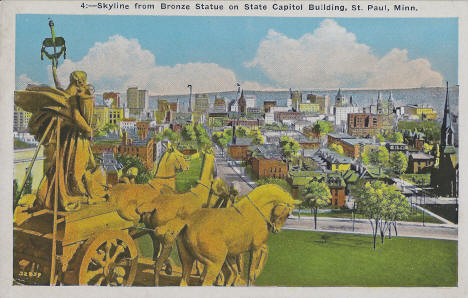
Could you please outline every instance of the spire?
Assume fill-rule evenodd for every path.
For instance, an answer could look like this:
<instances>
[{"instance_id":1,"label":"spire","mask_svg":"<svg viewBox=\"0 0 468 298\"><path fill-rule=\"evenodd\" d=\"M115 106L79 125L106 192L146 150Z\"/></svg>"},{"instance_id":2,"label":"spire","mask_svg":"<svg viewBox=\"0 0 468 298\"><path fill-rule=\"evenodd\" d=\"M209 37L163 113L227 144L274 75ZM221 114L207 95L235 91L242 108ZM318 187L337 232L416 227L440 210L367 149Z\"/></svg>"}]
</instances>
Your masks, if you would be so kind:
<instances>
[{"instance_id":1,"label":"spire","mask_svg":"<svg viewBox=\"0 0 468 298\"><path fill-rule=\"evenodd\" d=\"M381 92L379 91L378 90L378 95L377 102L381 102L382 100L381 96Z\"/></svg>"},{"instance_id":2,"label":"spire","mask_svg":"<svg viewBox=\"0 0 468 298\"><path fill-rule=\"evenodd\" d=\"M392 95L392 91L390 91L390 96L389 94L388 102L393 102L394 100L393 96Z\"/></svg>"},{"instance_id":3,"label":"spire","mask_svg":"<svg viewBox=\"0 0 468 298\"><path fill-rule=\"evenodd\" d=\"M350 104L352 107L353 103L353 99L351 94L350 99Z\"/></svg>"},{"instance_id":4,"label":"spire","mask_svg":"<svg viewBox=\"0 0 468 298\"><path fill-rule=\"evenodd\" d=\"M444 116L442 125L441 130L441 146L453 146L453 135L454 131L451 119L449 97L448 81L447 80L446 87L446 98L444 112Z\"/></svg>"}]
</instances>

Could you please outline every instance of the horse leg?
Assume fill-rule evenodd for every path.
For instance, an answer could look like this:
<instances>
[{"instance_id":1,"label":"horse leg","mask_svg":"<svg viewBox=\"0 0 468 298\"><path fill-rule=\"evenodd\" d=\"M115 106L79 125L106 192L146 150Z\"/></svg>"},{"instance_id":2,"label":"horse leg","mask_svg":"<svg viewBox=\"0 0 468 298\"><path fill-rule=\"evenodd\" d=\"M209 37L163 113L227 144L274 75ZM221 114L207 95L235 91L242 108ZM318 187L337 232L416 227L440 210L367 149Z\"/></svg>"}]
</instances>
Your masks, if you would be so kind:
<instances>
[{"instance_id":1,"label":"horse leg","mask_svg":"<svg viewBox=\"0 0 468 298\"><path fill-rule=\"evenodd\" d=\"M260 254L257 266L256 267L254 273L254 280L256 280L262 271L267 260L268 256L268 247L265 243L259 250L260 251L259 254Z\"/></svg>"},{"instance_id":2,"label":"horse leg","mask_svg":"<svg viewBox=\"0 0 468 298\"><path fill-rule=\"evenodd\" d=\"M224 262L224 260L220 261L216 261L214 262L210 261L206 262L204 272L205 270L204 275L205 275L202 283L202 286L213 286L215 282L218 275L219 274Z\"/></svg>"},{"instance_id":3,"label":"horse leg","mask_svg":"<svg viewBox=\"0 0 468 298\"><path fill-rule=\"evenodd\" d=\"M250 250L250 255L249 268L248 272L247 285L250 286L255 280L255 274L256 268L259 263L259 260L261 256L261 249L257 248Z\"/></svg>"},{"instance_id":4,"label":"horse leg","mask_svg":"<svg viewBox=\"0 0 468 298\"><path fill-rule=\"evenodd\" d=\"M182 265L182 277L179 285L182 286L187 286L189 281L189 279L195 259L186 248L184 244L182 239L179 238L175 241L177 241L177 247L179 255Z\"/></svg>"},{"instance_id":5,"label":"horse leg","mask_svg":"<svg viewBox=\"0 0 468 298\"><path fill-rule=\"evenodd\" d=\"M157 227L154 232L156 237L161 239L161 252L155 263L154 271L155 279L155 286L159 286L159 278L160 272L164 264L165 264L169 257L177 237L184 225L182 221L176 219L163 226Z\"/></svg>"},{"instance_id":6,"label":"horse leg","mask_svg":"<svg viewBox=\"0 0 468 298\"><path fill-rule=\"evenodd\" d=\"M232 286L237 284L237 280L239 279L239 272L237 264L237 260L238 256L228 256L226 259L225 264L229 267L230 271L229 273L231 273L225 278L226 282L225 285Z\"/></svg>"}]
</instances>

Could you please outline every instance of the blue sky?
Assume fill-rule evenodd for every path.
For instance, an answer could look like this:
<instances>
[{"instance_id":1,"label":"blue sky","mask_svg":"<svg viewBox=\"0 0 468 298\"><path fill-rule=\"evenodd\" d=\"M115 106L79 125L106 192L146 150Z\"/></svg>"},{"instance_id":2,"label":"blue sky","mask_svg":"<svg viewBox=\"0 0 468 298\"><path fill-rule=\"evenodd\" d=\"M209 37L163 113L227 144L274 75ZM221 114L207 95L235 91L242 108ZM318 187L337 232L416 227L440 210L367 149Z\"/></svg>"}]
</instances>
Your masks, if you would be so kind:
<instances>
[{"instance_id":1,"label":"blue sky","mask_svg":"<svg viewBox=\"0 0 468 298\"><path fill-rule=\"evenodd\" d=\"M225 17L201 17L65 15L16 15L16 68L17 86L23 81L49 83L48 61L39 59L42 40L50 35L48 16L54 20L57 35L66 38L68 65L63 67L63 72L70 71L75 67L85 68L90 78L96 80L98 89L125 89L128 84L137 84L149 89L161 89L170 93L180 91L182 83L178 87L167 78L177 75L185 82L194 82L202 89L226 89L235 80L253 88L271 88L308 87L313 88L418 87L428 85L438 85L440 81L449 80L450 84L458 84L457 72L458 56L458 20L454 18L410 19L339 18L335 19L313 18ZM97 47L98 54L90 55L89 51L96 46L96 42L104 44L117 35L121 38L110 44L116 47L122 46L121 55L127 55L120 64L130 63L126 71L133 74L121 74L119 79L111 78L112 74L97 72L93 68L106 69L107 65L98 56L116 54L107 47ZM206 73L205 80L214 77L213 88L196 78L196 72ZM413 70L418 73L398 82L399 72L406 73ZM132 55L137 60L142 60L142 70L131 65ZM154 65L144 66L148 54L154 56ZM111 58L109 63L119 63L120 56ZM388 67L397 65L388 72L396 75L384 75ZM138 48L134 54L130 47ZM113 65L113 73L119 72ZM323 71L325 75L315 75ZM308 65L304 69L300 65Z\"/></svg>"}]
</instances>

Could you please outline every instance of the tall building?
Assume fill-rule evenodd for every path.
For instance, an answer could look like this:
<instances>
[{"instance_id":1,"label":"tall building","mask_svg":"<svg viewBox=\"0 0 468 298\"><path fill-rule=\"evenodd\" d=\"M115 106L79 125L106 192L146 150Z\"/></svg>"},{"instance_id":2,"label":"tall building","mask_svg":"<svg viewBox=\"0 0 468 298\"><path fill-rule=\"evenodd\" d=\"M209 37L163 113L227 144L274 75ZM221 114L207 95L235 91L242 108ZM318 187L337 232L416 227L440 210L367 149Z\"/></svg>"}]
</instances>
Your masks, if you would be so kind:
<instances>
[{"instance_id":1,"label":"tall building","mask_svg":"<svg viewBox=\"0 0 468 298\"><path fill-rule=\"evenodd\" d=\"M335 98L335 104L332 111L335 118L335 125L337 130L346 131L347 125L348 115L354 113L362 113L362 108L352 102L352 97L350 97L350 101L348 102L345 96L342 93L340 88Z\"/></svg>"},{"instance_id":2,"label":"tall building","mask_svg":"<svg viewBox=\"0 0 468 298\"><path fill-rule=\"evenodd\" d=\"M347 105L347 101L345 96L341 93L341 89L339 89L336 96L335 97L335 106L342 106Z\"/></svg>"},{"instance_id":3,"label":"tall building","mask_svg":"<svg viewBox=\"0 0 468 298\"><path fill-rule=\"evenodd\" d=\"M114 108L119 108L120 106L120 93L112 92L107 92L103 93L103 97L104 103L107 103L105 104ZM111 104L107 104L108 101Z\"/></svg>"},{"instance_id":4,"label":"tall building","mask_svg":"<svg viewBox=\"0 0 468 298\"><path fill-rule=\"evenodd\" d=\"M291 88L290 90L290 97L292 101L292 107L293 111L299 112L299 106L302 102L302 92L300 91L291 91Z\"/></svg>"},{"instance_id":5,"label":"tall building","mask_svg":"<svg viewBox=\"0 0 468 298\"><path fill-rule=\"evenodd\" d=\"M138 87L131 87L127 89L127 106L129 110L131 115L135 115L136 116L140 115L142 112L150 110L149 109L149 102L148 91L146 90L139 90Z\"/></svg>"},{"instance_id":6,"label":"tall building","mask_svg":"<svg viewBox=\"0 0 468 298\"><path fill-rule=\"evenodd\" d=\"M23 131L27 129L29 121L32 115L32 113L24 111L24 110L19 107L15 105L14 109L13 130L18 132L19 131Z\"/></svg>"},{"instance_id":7,"label":"tall building","mask_svg":"<svg viewBox=\"0 0 468 298\"><path fill-rule=\"evenodd\" d=\"M307 96L307 100L312 104L318 104L320 108L319 111L322 114L327 114L329 110L330 100L328 95L323 96L312 94L308 94Z\"/></svg>"},{"instance_id":8,"label":"tall building","mask_svg":"<svg viewBox=\"0 0 468 298\"><path fill-rule=\"evenodd\" d=\"M227 111L226 98L222 97L220 97L216 96L213 107L214 112L217 113L224 113Z\"/></svg>"},{"instance_id":9,"label":"tall building","mask_svg":"<svg viewBox=\"0 0 468 298\"><path fill-rule=\"evenodd\" d=\"M194 112L199 113L203 113L207 112L210 106L208 94L196 94Z\"/></svg>"}]
</instances>

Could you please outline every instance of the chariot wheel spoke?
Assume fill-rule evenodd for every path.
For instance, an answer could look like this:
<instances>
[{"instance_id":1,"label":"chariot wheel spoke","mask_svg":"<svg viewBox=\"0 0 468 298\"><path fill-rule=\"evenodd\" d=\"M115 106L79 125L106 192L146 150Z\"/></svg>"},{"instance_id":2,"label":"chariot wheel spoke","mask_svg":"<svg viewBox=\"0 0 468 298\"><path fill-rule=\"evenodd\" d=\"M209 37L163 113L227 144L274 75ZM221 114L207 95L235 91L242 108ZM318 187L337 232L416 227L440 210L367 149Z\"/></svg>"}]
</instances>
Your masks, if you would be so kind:
<instances>
[{"instance_id":1,"label":"chariot wheel spoke","mask_svg":"<svg viewBox=\"0 0 468 298\"><path fill-rule=\"evenodd\" d=\"M125 249L122 245L118 245L113 255L110 259L109 261L112 263L114 263L117 257L125 251Z\"/></svg>"},{"instance_id":2,"label":"chariot wheel spoke","mask_svg":"<svg viewBox=\"0 0 468 298\"><path fill-rule=\"evenodd\" d=\"M104 272L103 268L101 268L97 270L89 270L86 274L86 279L88 283L99 275L102 274L103 278L104 276Z\"/></svg>"}]
</instances>

